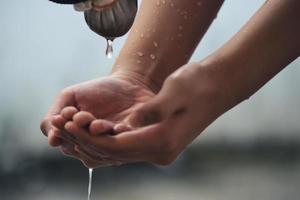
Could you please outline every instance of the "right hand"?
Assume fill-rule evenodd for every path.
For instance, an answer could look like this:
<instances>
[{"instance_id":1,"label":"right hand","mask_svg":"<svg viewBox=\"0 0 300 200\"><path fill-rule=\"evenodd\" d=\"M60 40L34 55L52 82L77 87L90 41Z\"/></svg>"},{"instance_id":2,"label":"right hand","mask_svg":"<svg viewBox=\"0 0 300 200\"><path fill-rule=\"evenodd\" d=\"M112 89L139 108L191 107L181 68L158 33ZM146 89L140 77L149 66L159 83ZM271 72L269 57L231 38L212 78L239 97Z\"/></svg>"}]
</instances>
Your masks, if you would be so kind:
<instances>
[{"instance_id":1,"label":"right hand","mask_svg":"<svg viewBox=\"0 0 300 200\"><path fill-rule=\"evenodd\" d=\"M143 78L136 74L127 72L117 72L112 75L72 86L65 89L59 94L55 102L45 117L41 125L41 130L48 138L49 144L55 147L63 145L62 150L66 155L78 157L78 153L75 148L74 142L70 141L71 138L64 137L65 135L64 130L54 126L53 123L63 128L65 123L75 117L76 111L86 111L91 113L98 119L102 119L101 123L105 128L103 129L103 133L108 133L107 125L114 125L122 123L128 116L135 109L141 104L147 101L155 96L155 92L144 82ZM61 116L63 109L71 106L77 108L77 110L65 110L63 115Z\"/></svg>"}]
</instances>

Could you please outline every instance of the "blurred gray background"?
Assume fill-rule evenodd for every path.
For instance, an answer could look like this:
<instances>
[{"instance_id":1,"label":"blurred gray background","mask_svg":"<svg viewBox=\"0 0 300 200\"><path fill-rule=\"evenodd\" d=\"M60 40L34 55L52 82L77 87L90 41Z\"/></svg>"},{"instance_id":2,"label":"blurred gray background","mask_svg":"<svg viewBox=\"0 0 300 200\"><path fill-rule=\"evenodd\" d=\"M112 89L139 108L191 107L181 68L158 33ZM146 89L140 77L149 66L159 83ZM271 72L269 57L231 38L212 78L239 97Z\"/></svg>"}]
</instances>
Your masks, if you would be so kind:
<instances>
[{"instance_id":1,"label":"blurred gray background","mask_svg":"<svg viewBox=\"0 0 300 200\"><path fill-rule=\"evenodd\" d=\"M39 130L39 123L58 92L66 86L109 74L114 59L108 60L103 53L107 42L89 30L81 13L74 12L72 7L56 5L45 0L20 0L16 1L2 1L0 8L0 199L7 200L69 200L86 199L88 172L79 161L64 157L58 151L49 147L46 139ZM249 100L224 115L208 128L182 156L170 167L160 168L145 164L138 164L112 168L98 169L95 173L93 199L145 199L163 199L168 200L187 199L215 200L238 199L299 199L300 169L300 127L299 123L300 115L300 59L294 62ZM226 42L254 13L265 2L261 0L242 1L237 0L227 0L218 16L191 60L197 61L203 58ZM124 42L125 38L115 41L115 58Z\"/></svg>"}]
</instances>

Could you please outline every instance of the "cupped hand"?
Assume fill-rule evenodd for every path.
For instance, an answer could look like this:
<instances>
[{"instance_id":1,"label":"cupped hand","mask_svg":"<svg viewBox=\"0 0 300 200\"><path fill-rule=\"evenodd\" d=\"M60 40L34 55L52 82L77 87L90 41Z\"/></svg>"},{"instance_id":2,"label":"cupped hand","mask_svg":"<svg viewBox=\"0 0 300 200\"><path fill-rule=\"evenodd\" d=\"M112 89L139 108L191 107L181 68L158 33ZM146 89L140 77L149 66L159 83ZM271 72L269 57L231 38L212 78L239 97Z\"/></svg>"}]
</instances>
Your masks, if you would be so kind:
<instances>
[{"instance_id":1,"label":"cupped hand","mask_svg":"<svg viewBox=\"0 0 300 200\"><path fill-rule=\"evenodd\" d=\"M160 165L167 165L173 162L184 149L212 122L226 109L226 104L224 104L221 87L218 81L213 74L208 68L202 67L198 64L189 64L172 74L165 82L161 91L153 98L134 109L132 113L128 115L127 119L130 125L136 129L129 130L116 135L102 134L97 134L97 129L91 129L94 123L98 123L98 120L90 116L88 122L89 129L83 126L75 120L71 120L66 123L65 127L69 134L77 140L89 144L95 149L109 155L110 159L120 161L120 163L126 163L144 161ZM106 161L100 160L94 155L85 155L93 161L101 161L105 163ZM75 148L84 155L84 150L80 145ZM86 115L86 112L80 115Z\"/></svg>"},{"instance_id":2,"label":"cupped hand","mask_svg":"<svg viewBox=\"0 0 300 200\"><path fill-rule=\"evenodd\" d=\"M61 92L45 117L41 124L41 129L44 134L48 136L49 144L52 146L58 146L62 145L62 149L66 151L72 151L75 142L69 140L73 138L64 138L65 135L62 130L53 125L53 121L60 123L64 123L63 120L70 120L79 111L86 111L92 114L96 119L102 119L102 123L106 128L103 129L103 133L108 131L107 126L114 126L123 122L123 121L136 107L152 98L155 94L154 90L147 86L142 78L135 74L129 73L116 73L105 78L101 78L90 81L69 87L65 89ZM61 115L64 108L69 107L69 109L64 110L64 115Z\"/></svg>"}]
</instances>

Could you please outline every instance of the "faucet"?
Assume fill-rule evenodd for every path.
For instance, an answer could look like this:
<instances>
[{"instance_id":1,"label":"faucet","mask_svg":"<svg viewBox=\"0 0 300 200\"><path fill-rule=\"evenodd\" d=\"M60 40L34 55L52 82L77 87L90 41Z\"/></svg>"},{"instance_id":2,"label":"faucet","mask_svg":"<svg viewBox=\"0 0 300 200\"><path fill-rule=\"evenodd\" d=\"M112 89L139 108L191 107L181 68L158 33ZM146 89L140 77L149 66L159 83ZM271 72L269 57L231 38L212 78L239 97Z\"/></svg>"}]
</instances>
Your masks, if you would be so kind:
<instances>
[{"instance_id":1,"label":"faucet","mask_svg":"<svg viewBox=\"0 0 300 200\"><path fill-rule=\"evenodd\" d=\"M56 3L65 4L73 4L76 11L80 11L84 13L85 20L91 30L103 37L107 39L108 45L107 54L112 51L112 42L115 38L120 37L126 34L129 30L133 24L137 11L138 4L137 0L49 0Z\"/></svg>"}]
</instances>

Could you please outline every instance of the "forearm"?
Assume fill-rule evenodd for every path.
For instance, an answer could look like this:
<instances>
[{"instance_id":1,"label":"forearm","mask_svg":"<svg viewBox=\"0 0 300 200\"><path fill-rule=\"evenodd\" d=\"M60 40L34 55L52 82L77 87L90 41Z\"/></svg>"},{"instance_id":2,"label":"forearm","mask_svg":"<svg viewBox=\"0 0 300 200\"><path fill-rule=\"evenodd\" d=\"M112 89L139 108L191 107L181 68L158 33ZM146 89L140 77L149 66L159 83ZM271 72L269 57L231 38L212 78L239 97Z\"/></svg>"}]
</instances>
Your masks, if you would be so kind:
<instances>
[{"instance_id":1,"label":"forearm","mask_svg":"<svg viewBox=\"0 0 300 200\"><path fill-rule=\"evenodd\" d=\"M271 0L266 3L238 33L226 44L223 47L203 61L201 65L206 66L210 72L211 76L215 79L222 91L222 95L225 105L221 105L226 109L229 109L244 100L248 98L279 72L286 66L300 55L300 28L299 24L300 14L300 2L297 0L288 0L284 1L278 0Z\"/></svg>"},{"instance_id":2,"label":"forearm","mask_svg":"<svg viewBox=\"0 0 300 200\"><path fill-rule=\"evenodd\" d=\"M166 77L178 68L188 62L194 50L212 22L221 6L224 0L179 0L151 1L145 0L142 4L138 15L127 40L113 68L113 74L132 73L142 77L143 81L153 89L158 91L162 85Z\"/></svg>"}]
</instances>

